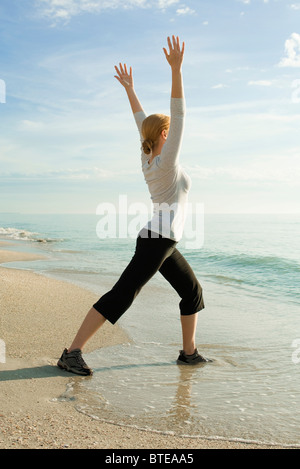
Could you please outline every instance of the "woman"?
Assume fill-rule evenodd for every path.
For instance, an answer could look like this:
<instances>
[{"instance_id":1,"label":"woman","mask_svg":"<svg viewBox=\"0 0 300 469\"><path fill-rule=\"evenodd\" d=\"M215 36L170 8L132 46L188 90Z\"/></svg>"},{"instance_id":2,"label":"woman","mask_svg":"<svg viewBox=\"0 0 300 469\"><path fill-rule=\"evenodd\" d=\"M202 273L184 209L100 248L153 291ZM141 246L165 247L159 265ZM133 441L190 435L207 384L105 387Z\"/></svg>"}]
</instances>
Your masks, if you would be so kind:
<instances>
[{"instance_id":1,"label":"woman","mask_svg":"<svg viewBox=\"0 0 300 469\"><path fill-rule=\"evenodd\" d=\"M193 364L209 361L198 353L195 344L195 337L197 321L197 313L204 308L202 289L188 263L176 248L176 244L182 236L187 198L190 187L190 180L179 165L179 155L184 127L185 105L182 76L182 65L184 53L184 42L181 47L179 39L174 37L168 39L169 52L163 47L164 53L172 71L171 118L160 114L146 116L135 92L131 66L128 74L126 65L115 67L117 73L116 78L125 88L142 141L142 169L154 206L154 214L152 220L140 232L137 240L135 254L113 289L101 297L88 313L69 349L65 349L58 363L59 367L80 375L91 375L92 371L83 360L81 352L88 339L108 320L114 324L129 307L141 289L158 270L165 277L181 297L180 307L183 343L183 347L177 360L178 364Z\"/></svg>"}]
</instances>

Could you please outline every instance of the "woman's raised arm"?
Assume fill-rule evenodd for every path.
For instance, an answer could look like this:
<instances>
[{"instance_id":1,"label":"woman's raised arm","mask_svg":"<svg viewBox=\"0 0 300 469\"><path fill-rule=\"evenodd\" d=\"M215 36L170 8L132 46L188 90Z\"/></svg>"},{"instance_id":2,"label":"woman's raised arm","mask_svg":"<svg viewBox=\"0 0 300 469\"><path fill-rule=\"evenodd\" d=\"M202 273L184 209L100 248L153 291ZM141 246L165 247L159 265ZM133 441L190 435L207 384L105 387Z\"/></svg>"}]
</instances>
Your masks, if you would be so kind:
<instances>
[{"instance_id":1,"label":"woman's raised arm","mask_svg":"<svg viewBox=\"0 0 300 469\"><path fill-rule=\"evenodd\" d=\"M126 63L123 66L120 62L119 67L115 66L116 73L115 77L121 84L125 88L130 104L133 114L134 114L143 110L142 106L137 96L134 88L134 84L132 72L132 66L128 74Z\"/></svg>"},{"instance_id":2,"label":"woman's raised arm","mask_svg":"<svg viewBox=\"0 0 300 469\"><path fill-rule=\"evenodd\" d=\"M179 37L172 36L172 42L169 36L167 40L169 48L169 54L166 49L167 48L163 48L166 58L172 70L172 87L171 98L184 98L184 93L182 76L182 72L181 72L184 54L185 46L184 41L181 48L180 45Z\"/></svg>"}]
</instances>

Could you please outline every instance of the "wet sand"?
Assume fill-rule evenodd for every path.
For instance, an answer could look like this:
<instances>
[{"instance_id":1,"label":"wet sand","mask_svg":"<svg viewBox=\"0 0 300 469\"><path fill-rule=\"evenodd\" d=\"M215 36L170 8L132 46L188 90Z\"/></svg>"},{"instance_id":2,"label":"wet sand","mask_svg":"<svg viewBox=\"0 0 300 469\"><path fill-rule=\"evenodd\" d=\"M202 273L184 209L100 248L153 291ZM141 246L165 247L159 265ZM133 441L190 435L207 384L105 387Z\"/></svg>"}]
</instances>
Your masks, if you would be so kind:
<instances>
[{"instance_id":1,"label":"wet sand","mask_svg":"<svg viewBox=\"0 0 300 469\"><path fill-rule=\"evenodd\" d=\"M6 363L0 363L0 449L167 449L267 449L265 446L220 440L220 441L198 438L182 438L98 421L77 411L73 400L68 399L66 392L68 385L77 380L88 379L69 374L59 369L55 364L63 349L69 345L90 306L98 299L93 293L69 283L54 279L29 271L0 267L0 338L6 344ZM107 323L88 343L85 352L89 352L98 348L131 341L125 331L118 327ZM6 250L8 243L0 243L0 264L9 262L37 260L38 256Z\"/></svg>"}]
</instances>

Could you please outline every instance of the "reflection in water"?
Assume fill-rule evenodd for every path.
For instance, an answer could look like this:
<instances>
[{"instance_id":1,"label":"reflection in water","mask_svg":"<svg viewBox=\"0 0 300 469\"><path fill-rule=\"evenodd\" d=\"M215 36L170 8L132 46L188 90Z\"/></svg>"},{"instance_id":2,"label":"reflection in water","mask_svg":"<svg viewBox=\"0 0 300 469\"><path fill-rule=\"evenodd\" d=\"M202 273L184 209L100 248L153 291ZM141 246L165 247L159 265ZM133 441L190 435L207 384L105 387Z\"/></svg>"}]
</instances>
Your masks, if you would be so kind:
<instances>
[{"instance_id":1,"label":"reflection in water","mask_svg":"<svg viewBox=\"0 0 300 469\"><path fill-rule=\"evenodd\" d=\"M192 404L192 395L193 377L197 376L199 379L199 368L207 366L209 364L199 364L196 368L182 365L178 366L179 373L178 374L178 382L176 392L174 397L174 401L171 405L170 409L166 411L166 422L169 428L177 427L179 426L196 424L195 417L193 414L193 410L197 408L196 404Z\"/></svg>"},{"instance_id":2,"label":"reflection in water","mask_svg":"<svg viewBox=\"0 0 300 469\"><path fill-rule=\"evenodd\" d=\"M184 436L217 438L297 445L300 415L291 408L292 401L287 399L286 389L289 377L279 375L276 368L270 368L267 372L252 360L253 352L258 359L261 351L238 347L214 347L206 348L206 355L214 359L213 363L200 364L194 367L176 364L174 357L174 345L163 345L143 344L142 348L134 343L99 350L89 355L88 362L94 369L94 375L90 379L75 377L64 398L75 397L75 405L78 410L95 418L121 425ZM293 390L294 409L300 407L299 391ZM275 411L275 403L284 409L284 413ZM164 361L159 361L156 357L164 357Z\"/></svg>"},{"instance_id":3,"label":"reflection in water","mask_svg":"<svg viewBox=\"0 0 300 469\"><path fill-rule=\"evenodd\" d=\"M89 362L93 367L95 373L91 379L76 378L68 392L76 396L77 409L96 418L124 425L133 425L140 428L178 434L190 433L190 428L193 428L193 436L199 428L199 420L206 420L198 417L197 409L197 397L203 374L207 366L213 366L213 364L199 364L194 367L182 365L176 365L174 358L174 348L165 346L163 352L164 357L173 359L163 362L153 361L153 346L149 347L150 356L139 357L141 363L133 363L138 346L118 346L111 349L109 355L102 350L90 355ZM103 364L99 368L99 363Z\"/></svg>"}]
</instances>

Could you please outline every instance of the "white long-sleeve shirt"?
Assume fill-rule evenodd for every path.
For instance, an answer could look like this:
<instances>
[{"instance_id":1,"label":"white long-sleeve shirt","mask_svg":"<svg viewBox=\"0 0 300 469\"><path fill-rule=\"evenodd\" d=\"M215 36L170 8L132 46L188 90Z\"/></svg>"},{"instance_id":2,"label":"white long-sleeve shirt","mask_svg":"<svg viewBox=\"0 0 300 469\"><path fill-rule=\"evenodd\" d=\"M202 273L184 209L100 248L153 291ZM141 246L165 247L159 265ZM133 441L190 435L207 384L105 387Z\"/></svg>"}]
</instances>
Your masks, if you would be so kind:
<instances>
[{"instance_id":1,"label":"white long-sleeve shirt","mask_svg":"<svg viewBox=\"0 0 300 469\"><path fill-rule=\"evenodd\" d=\"M183 135L185 115L185 102L184 98L171 98L171 115L169 133L160 155L156 156L149 164L149 155L146 155L142 149L141 157L142 169L151 197L153 205L153 217L145 227L148 230L160 234L164 237L177 241L181 239L183 233L188 195L191 185L191 180L179 164L179 158ZM134 114L135 119L140 135L141 141L143 141L142 132L142 123L146 117L145 112L141 111Z\"/></svg>"}]
</instances>

